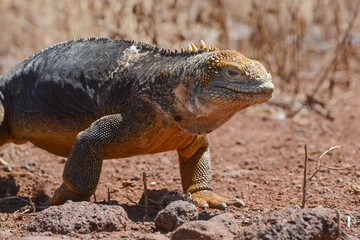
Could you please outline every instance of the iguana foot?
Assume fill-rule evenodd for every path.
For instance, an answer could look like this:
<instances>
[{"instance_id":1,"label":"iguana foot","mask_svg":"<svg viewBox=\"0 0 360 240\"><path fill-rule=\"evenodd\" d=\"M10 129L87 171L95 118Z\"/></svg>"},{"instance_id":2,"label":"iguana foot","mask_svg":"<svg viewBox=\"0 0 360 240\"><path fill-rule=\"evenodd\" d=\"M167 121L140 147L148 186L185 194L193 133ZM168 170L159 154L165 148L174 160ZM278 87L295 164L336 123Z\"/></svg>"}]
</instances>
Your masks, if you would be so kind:
<instances>
[{"instance_id":1,"label":"iguana foot","mask_svg":"<svg viewBox=\"0 0 360 240\"><path fill-rule=\"evenodd\" d=\"M191 194L191 200L193 200L197 202L198 206L205 208L216 208L224 210L226 210L228 205L233 205L237 207L240 207L244 205L243 201L239 199L226 199L220 196L209 190L201 190Z\"/></svg>"},{"instance_id":2,"label":"iguana foot","mask_svg":"<svg viewBox=\"0 0 360 240\"><path fill-rule=\"evenodd\" d=\"M90 200L90 196L86 196L74 193L67 188L63 183L55 192L52 198L51 197L47 203L47 205L59 205L64 204L67 200L78 201L88 201Z\"/></svg>"}]
</instances>

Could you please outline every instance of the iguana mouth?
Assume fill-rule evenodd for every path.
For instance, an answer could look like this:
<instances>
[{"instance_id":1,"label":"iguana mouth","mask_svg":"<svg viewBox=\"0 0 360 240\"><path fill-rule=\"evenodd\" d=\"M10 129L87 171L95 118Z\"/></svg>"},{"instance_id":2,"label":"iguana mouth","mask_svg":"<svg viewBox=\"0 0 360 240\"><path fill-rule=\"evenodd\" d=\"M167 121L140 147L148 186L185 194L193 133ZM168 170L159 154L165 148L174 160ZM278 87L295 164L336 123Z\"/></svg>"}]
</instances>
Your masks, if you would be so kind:
<instances>
[{"instance_id":1,"label":"iguana mouth","mask_svg":"<svg viewBox=\"0 0 360 240\"><path fill-rule=\"evenodd\" d=\"M254 88L245 88L247 89L242 88L239 86L221 86L220 88L229 90L236 93L244 95L256 95L271 96L273 91L273 85L271 84L272 85L267 84L267 86L262 87L264 88L259 88L255 86Z\"/></svg>"}]
</instances>

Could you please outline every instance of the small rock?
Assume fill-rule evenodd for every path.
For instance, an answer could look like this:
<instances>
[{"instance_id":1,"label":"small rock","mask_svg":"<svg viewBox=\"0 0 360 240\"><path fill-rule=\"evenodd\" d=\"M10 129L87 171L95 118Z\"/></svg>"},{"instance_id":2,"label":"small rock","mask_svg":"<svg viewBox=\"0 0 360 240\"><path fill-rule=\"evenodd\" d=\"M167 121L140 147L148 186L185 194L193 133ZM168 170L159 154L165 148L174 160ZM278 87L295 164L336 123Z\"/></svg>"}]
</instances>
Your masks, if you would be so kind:
<instances>
[{"instance_id":1,"label":"small rock","mask_svg":"<svg viewBox=\"0 0 360 240\"><path fill-rule=\"evenodd\" d=\"M225 239L233 239L234 235L239 233L239 226L236 221L233 215L229 213L221 214L212 218L208 221L201 220L189 222L184 224L175 230L171 236L171 240L194 239L220 240Z\"/></svg>"},{"instance_id":2,"label":"small rock","mask_svg":"<svg viewBox=\"0 0 360 240\"><path fill-rule=\"evenodd\" d=\"M11 166L7 165L6 165L2 167L3 170L7 172L12 172L12 170Z\"/></svg>"},{"instance_id":3,"label":"small rock","mask_svg":"<svg viewBox=\"0 0 360 240\"><path fill-rule=\"evenodd\" d=\"M155 223L156 227L165 229L171 231L175 229L181 225L187 222L198 219L198 212L196 206L192 203L180 200L170 203L169 205L159 212L155 219Z\"/></svg>"},{"instance_id":4,"label":"small rock","mask_svg":"<svg viewBox=\"0 0 360 240\"><path fill-rule=\"evenodd\" d=\"M181 195L179 191L175 190L168 192L162 196L158 203L160 203L162 207L166 207L168 205L172 202L179 200L187 201L187 195L185 194Z\"/></svg>"},{"instance_id":5,"label":"small rock","mask_svg":"<svg viewBox=\"0 0 360 240\"><path fill-rule=\"evenodd\" d=\"M236 187L232 184L229 184L228 189L230 191L236 191Z\"/></svg>"},{"instance_id":6,"label":"small rock","mask_svg":"<svg viewBox=\"0 0 360 240\"><path fill-rule=\"evenodd\" d=\"M19 239L20 240L64 240L64 238L57 237L45 236L26 236ZM70 239L69 237L68 239Z\"/></svg>"},{"instance_id":7,"label":"small rock","mask_svg":"<svg viewBox=\"0 0 360 240\"><path fill-rule=\"evenodd\" d=\"M218 226L214 223L209 222L209 221L208 221L201 220L197 221L186 223L175 230L171 236L171 240L195 239L218 240L226 239L223 237L229 234L228 233L228 232L220 226Z\"/></svg>"},{"instance_id":8,"label":"small rock","mask_svg":"<svg viewBox=\"0 0 360 240\"><path fill-rule=\"evenodd\" d=\"M270 239L336 239L339 237L338 233L337 216L335 211L333 210L321 207L317 207L312 209L296 209L292 207L286 207L278 211L253 221L253 224L243 230L235 239L264 239L262 238Z\"/></svg>"},{"instance_id":9,"label":"small rock","mask_svg":"<svg viewBox=\"0 0 360 240\"><path fill-rule=\"evenodd\" d=\"M36 163L34 162L30 162L27 164L31 167L32 166L36 166Z\"/></svg>"},{"instance_id":10,"label":"small rock","mask_svg":"<svg viewBox=\"0 0 360 240\"><path fill-rule=\"evenodd\" d=\"M32 171L29 165L27 164L23 165L21 165L20 168L23 169L30 171Z\"/></svg>"},{"instance_id":11,"label":"small rock","mask_svg":"<svg viewBox=\"0 0 360 240\"><path fill-rule=\"evenodd\" d=\"M170 164L170 162L169 158L165 157L161 157L160 160L161 163L164 164Z\"/></svg>"},{"instance_id":12,"label":"small rock","mask_svg":"<svg viewBox=\"0 0 360 240\"><path fill-rule=\"evenodd\" d=\"M132 181L124 181L123 180L122 185L124 188L127 187L132 187L136 186L136 183Z\"/></svg>"},{"instance_id":13,"label":"small rock","mask_svg":"<svg viewBox=\"0 0 360 240\"><path fill-rule=\"evenodd\" d=\"M340 178L337 178L335 181L336 184L341 183L344 181Z\"/></svg>"},{"instance_id":14,"label":"small rock","mask_svg":"<svg viewBox=\"0 0 360 240\"><path fill-rule=\"evenodd\" d=\"M235 139L235 144L238 145L245 145L246 143L246 141L242 139L237 139L236 141Z\"/></svg>"},{"instance_id":15,"label":"small rock","mask_svg":"<svg viewBox=\"0 0 360 240\"><path fill-rule=\"evenodd\" d=\"M161 199L163 196L169 194L169 191L166 189L156 190L152 190L148 189L147 194L149 199L153 200L151 201L149 201L149 206L154 206L158 207ZM138 204L142 205L146 204L145 203L144 199L145 201L144 193L143 193L138 203ZM166 206L165 204L164 207Z\"/></svg>"},{"instance_id":16,"label":"small rock","mask_svg":"<svg viewBox=\"0 0 360 240\"><path fill-rule=\"evenodd\" d=\"M20 186L15 183L14 179L10 178L8 179L4 178L0 178L0 197L14 196L17 195L18 192L20 188Z\"/></svg>"},{"instance_id":17,"label":"small rock","mask_svg":"<svg viewBox=\"0 0 360 240\"><path fill-rule=\"evenodd\" d=\"M136 181L141 180L141 176L138 174L134 174L132 178L131 179L131 180L135 180Z\"/></svg>"},{"instance_id":18,"label":"small rock","mask_svg":"<svg viewBox=\"0 0 360 240\"><path fill-rule=\"evenodd\" d=\"M128 222L130 221L125 210L121 206L115 205L107 205L97 204L90 202L76 202L68 201L63 205L49 207L38 214L29 225L28 230L36 232L41 232L48 231L59 234L68 234L79 233L84 234L92 232L111 231L118 231L125 230Z\"/></svg>"},{"instance_id":19,"label":"small rock","mask_svg":"<svg viewBox=\"0 0 360 240\"><path fill-rule=\"evenodd\" d=\"M159 233L157 234L151 234L149 233L143 234L139 233L141 234L135 234L135 236L132 236L134 237L129 239L145 240L167 240L170 239L165 236Z\"/></svg>"},{"instance_id":20,"label":"small rock","mask_svg":"<svg viewBox=\"0 0 360 240\"><path fill-rule=\"evenodd\" d=\"M1 157L0 158L0 166L5 166L9 164Z\"/></svg>"}]
</instances>

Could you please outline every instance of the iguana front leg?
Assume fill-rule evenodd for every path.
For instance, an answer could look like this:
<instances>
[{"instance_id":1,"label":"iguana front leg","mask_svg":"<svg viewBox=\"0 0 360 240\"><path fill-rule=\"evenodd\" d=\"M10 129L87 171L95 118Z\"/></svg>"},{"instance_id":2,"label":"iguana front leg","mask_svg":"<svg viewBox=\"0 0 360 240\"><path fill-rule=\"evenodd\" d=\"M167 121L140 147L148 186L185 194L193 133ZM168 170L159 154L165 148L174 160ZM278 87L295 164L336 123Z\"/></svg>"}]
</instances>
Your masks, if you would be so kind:
<instances>
[{"instance_id":1,"label":"iguana front leg","mask_svg":"<svg viewBox=\"0 0 360 240\"><path fill-rule=\"evenodd\" d=\"M55 192L53 198L47 203L50 205L57 205L65 203L68 200L78 201L89 200L91 196L95 192L100 176L105 148L112 144L117 144L123 147L123 143L127 144L131 144L131 140L129 140L129 133L132 127L126 122L120 114L116 114L103 117L93 123L89 128L84 131L79 133L73 146L65 166L63 174L63 183Z\"/></svg>"},{"instance_id":2,"label":"iguana front leg","mask_svg":"<svg viewBox=\"0 0 360 240\"><path fill-rule=\"evenodd\" d=\"M234 205L238 207L243 206L243 201L236 199L226 199L212 192L211 181L212 177L209 145L209 141L207 135L199 135L193 142L183 149L178 149L179 160L183 191L191 195L191 199L195 200L201 207L209 207L222 209L226 209L228 205Z\"/></svg>"}]
</instances>

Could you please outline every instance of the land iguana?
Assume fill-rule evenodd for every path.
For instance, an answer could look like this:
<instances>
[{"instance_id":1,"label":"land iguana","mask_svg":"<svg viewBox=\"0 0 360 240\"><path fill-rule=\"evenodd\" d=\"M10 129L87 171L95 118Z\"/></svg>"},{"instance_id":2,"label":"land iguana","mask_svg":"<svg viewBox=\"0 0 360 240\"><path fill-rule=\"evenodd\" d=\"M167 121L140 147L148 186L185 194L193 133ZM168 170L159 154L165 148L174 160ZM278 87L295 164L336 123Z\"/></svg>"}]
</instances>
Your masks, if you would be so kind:
<instances>
[{"instance_id":1,"label":"land iguana","mask_svg":"<svg viewBox=\"0 0 360 240\"><path fill-rule=\"evenodd\" d=\"M211 186L211 167L208 134L220 126L241 110L252 105L262 103L270 99L274 88L271 76L259 62L248 58L234 50L220 50L215 47L208 47L202 40L200 48L191 43L186 51L182 46L181 51L160 49L151 45L139 42L98 38L67 41L53 46L34 55L0 76L0 145L10 142L20 144L29 141L39 147L59 156L68 157L63 174L63 182L49 201L49 205L63 204L67 200L89 200L94 193L98 183L103 159L123 158L139 155L177 150L179 161L183 191L188 194L202 206L224 208L228 205L240 203L237 199L226 199L214 193Z\"/></svg>"}]
</instances>

